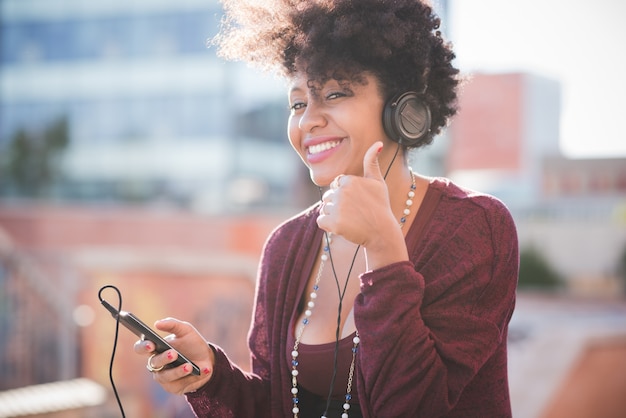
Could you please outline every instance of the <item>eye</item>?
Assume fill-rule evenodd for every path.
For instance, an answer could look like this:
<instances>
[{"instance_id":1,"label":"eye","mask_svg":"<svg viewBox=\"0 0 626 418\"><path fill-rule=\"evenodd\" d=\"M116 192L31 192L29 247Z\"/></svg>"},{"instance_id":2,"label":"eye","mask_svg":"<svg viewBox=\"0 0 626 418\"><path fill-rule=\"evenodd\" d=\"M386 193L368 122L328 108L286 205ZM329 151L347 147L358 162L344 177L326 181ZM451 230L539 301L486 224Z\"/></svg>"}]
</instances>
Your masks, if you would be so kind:
<instances>
[{"instance_id":1,"label":"eye","mask_svg":"<svg viewBox=\"0 0 626 418\"><path fill-rule=\"evenodd\" d=\"M347 96L346 95L346 93L342 92L332 92L326 95L326 100L332 100Z\"/></svg>"},{"instance_id":2,"label":"eye","mask_svg":"<svg viewBox=\"0 0 626 418\"><path fill-rule=\"evenodd\" d=\"M306 106L307 105L303 102L294 102L289 108L292 113L297 112L297 111L305 108Z\"/></svg>"}]
</instances>

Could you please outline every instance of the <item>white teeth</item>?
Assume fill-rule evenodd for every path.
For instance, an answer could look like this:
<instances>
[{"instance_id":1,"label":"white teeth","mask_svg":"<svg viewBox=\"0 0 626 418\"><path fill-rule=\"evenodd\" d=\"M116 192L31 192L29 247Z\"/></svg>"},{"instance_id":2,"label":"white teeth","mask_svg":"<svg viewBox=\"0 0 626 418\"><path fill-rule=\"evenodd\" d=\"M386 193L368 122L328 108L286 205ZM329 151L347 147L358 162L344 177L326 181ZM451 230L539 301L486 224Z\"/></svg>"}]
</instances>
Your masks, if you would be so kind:
<instances>
[{"instance_id":1,"label":"white teeth","mask_svg":"<svg viewBox=\"0 0 626 418\"><path fill-rule=\"evenodd\" d=\"M329 142L325 142L315 145L311 146L308 148L309 154L313 155L333 148L339 145L341 141L327 141Z\"/></svg>"}]
</instances>

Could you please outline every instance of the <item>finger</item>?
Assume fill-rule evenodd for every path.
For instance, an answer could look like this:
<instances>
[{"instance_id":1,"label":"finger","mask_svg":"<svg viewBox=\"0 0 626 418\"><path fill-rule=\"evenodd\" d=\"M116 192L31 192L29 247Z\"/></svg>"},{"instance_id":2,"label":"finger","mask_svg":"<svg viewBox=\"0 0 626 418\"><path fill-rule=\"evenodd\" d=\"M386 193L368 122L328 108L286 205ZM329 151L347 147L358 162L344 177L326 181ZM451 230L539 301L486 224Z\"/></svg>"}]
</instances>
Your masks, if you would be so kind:
<instances>
[{"instance_id":1,"label":"finger","mask_svg":"<svg viewBox=\"0 0 626 418\"><path fill-rule=\"evenodd\" d=\"M333 204L333 197L336 192L332 189L328 189L323 194L321 199L321 203L319 213L321 215L326 216L330 214L330 208Z\"/></svg>"},{"instance_id":2,"label":"finger","mask_svg":"<svg viewBox=\"0 0 626 418\"><path fill-rule=\"evenodd\" d=\"M335 190L339 188L341 186L340 182L342 178L343 176L344 178L344 174L340 174L331 182L330 189L331 190Z\"/></svg>"},{"instance_id":3,"label":"finger","mask_svg":"<svg viewBox=\"0 0 626 418\"><path fill-rule=\"evenodd\" d=\"M328 190L326 190L322 196L321 201L325 204L331 203L333 197L336 193L334 190L330 189Z\"/></svg>"},{"instance_id":4,"label":"finger","mask_svg":"<svg viewBox=\"0 0 626 418\"><path fill-rule=\"evenodd\" d=\"M163 369L162 371L152 373L154 380L162 384L170 383L183 378L190 375L192 371L192 366L188 364L184 364L174 368Z\"/></svg>"},{"instance_id":5,"label":"finger","mask_svg":"<svg viewBox=\"0 0 626 418\"><path fill-rule=\"evenodd\" d=\"M160 370L167 365L174 361L178 358L178 353L174 350L165 350L163 353L152 355L148 360L150 368L151 367L154 369Z\"/></svg>"},{"instance_id":6,"label":"finger","mask_svg":"<svg viewBox=\"0 0 626 418\"><path fill-rule=\"evenodd\" d=\"M382 141L377 141L369 148L365 154L363 161L364 175L365 178L383 179L382 173L379 165L378 156L383 147Z\"/></svg>"},{"instance_id":7,"label":"finger","mask_svg":"<svg viewBox=\"0 0 626 418\"><path fill-rule=\"evenodd\" d=\"M133 348L136 354L150 354L156 349L155 345L151 341L145 340L139 340L137 341L136 341Z\"/></svg>"}]
</instances>

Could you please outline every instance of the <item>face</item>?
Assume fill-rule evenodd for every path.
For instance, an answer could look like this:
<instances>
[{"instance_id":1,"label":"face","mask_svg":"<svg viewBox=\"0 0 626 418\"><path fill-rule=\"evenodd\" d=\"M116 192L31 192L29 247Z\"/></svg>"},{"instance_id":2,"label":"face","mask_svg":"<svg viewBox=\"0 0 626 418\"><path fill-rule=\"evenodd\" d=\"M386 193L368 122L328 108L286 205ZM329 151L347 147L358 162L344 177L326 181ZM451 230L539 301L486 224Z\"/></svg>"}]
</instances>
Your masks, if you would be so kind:
<instances>
[{"instance_id":1,"label":"face","mask_svg":"<svg viewBox=\"0 0 626 418\"><path fill-rule=\"evenodd\" d=\"M338 174L363 175L363 159L366 151L375 141L384 141L383 153L391 147L387 146L391 141L386 137L382 124L382 115L384 103L376 78L370 75L365 75L366 83L356 83L348 84L334 80L330 80L314 92L308 87L306 77L296 76L293 80L289 93L289 103L291 111L288 126L288 132L290 143L310 170L310 174L314 183L320 186L327 186Z\"/></svg>"}]
</instances>

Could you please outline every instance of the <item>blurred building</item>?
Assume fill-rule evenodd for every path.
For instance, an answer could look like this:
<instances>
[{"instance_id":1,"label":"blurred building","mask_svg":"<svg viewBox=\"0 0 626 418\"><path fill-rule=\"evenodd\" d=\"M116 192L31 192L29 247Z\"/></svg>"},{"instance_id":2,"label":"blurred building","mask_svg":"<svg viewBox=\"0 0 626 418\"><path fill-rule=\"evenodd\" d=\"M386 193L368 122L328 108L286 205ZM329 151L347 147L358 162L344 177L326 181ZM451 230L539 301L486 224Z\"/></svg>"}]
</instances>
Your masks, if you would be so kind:
<instances>
[{"instance_id":1,"label":"blurred building","mask_svg":"<svg viewBox=\"0 0 626 418\"><path fill-rule=\"evenodd\" d=\"M23 130L35 137L59 120L66 120L69 126L69 144L62 154L61 177L48 197L74 200L109 201L114 200L141 201L159 199L205 211L220 212L246 206L264 206L284 203L293 187L297 162L291 155L286 139L284 86L272 78L262 76L239 63L227 63L217 58L215 48L207 48L207 42L216 34L221 17L218 0L183 0L174 2L161 0L115 0L99 3L76 0L3 0L0 4L2 21L0 39L0 149L7 155L10 143ZM0 177L0 191L10 195L8 185Z\"/></svg>"},{"instance_id":2,"label":"blurred building","mask_svg":"<svg viewBox=\"0 0 626 418\"><path fill-rule=\"evenodd\" d=\"M99 302L100 295L112 305L132 312L149 325L167 315L191 322L206 338L219 344L244 369L249 366L246 338L252 311L258 260L264 240L272 229L283 219L283 215L251 215L207 216L182 211L100 207L96 208L6 205L0 204L0 401L0 417L26 416L37 413L43 417L56 410L60 402L50 402L52 396L39 396L37 388L20 392L6 390L53 382L65 382L76 389L72 403L64 395L57 398L65 408L57 416L104 417L119 416L109 380L109 366L115 339L115 321ZM183 398L168 394L156 384L145 368L145 359L133 354L132 347L137 337L121 326L112 373L128 417L172 418L191 417ZM113 285L120 289L122 301L113 289L99 290L106 285ZM88 379L74 382L77 377Z\"/></svg>"},{"instance_id":3,"label":"blurred building","mask_svg":"<svg viewBox=\"0 0 626 418\"><path fill-rule=\"evenodd\" d=\"M559 125L561 108L560 89L558 82L533 74L520 73L486 74L472 74L461 90L459 101L459 111L444 137L418 157L417 167L441 167L432 174L448 176L461 185L497 196L507 204L517 223L521 247L538 249L565 279L570 289L583 294L621 294L625 282L616 277L621 258L626 252L626 158L569 159L561 154L559 146Z\"/></svg>"},{"instance_id":4,"label":"blurred building","mask_svg":"<svg viewBox=\"0 0 626 418\"><path fill-rule=\"evenodd\" d=\"M427 168L433 167L434 174L447 176L463 185L495 195L503 200L519 218L537 213L586 217L595 216L612 216L626 201L626 158L570 159L562 155L559 144L560 136L561 92L559 82L535 74L523 73L470 74L460 91L459 110L441 141L425 151L421 158Z\"/></svg>"},{"instance_id":5,"label":"blurred building","mask_svg":"<svg viewBox=\"0 0 626 418\"><path fill-rule=\"evenodd\" d=\"M512 207L533 206L541 199L542 162L545 158L559 156L560 85L556 82L536 75L521 73L502 74L473 74L460 91L460 111L451 124L450 142L445 159L445 169L448 176L463 184L467 184L476 189L495 194Z\"/></svg>"}]
</instances>

